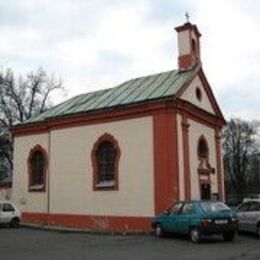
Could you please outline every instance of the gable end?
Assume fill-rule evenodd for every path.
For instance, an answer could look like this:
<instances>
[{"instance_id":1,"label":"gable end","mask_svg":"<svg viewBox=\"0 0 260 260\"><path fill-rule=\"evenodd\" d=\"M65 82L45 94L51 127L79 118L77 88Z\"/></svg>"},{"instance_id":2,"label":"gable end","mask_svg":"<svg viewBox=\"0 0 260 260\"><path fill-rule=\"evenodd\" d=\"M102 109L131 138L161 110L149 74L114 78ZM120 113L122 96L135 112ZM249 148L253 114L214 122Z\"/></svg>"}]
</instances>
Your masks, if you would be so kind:
<instances>
[{"instance_id":1,"label":"gable end","mask_svg":"<svg viewBox=\"0 0 260 260\"><path fill-rule=\"evenodd\" d=\"M190 80L185 83L176 94L176 98L184 100L214 115L219 118L224 122L225 122L224 116L223 115L219 107L215 97L211 88L203 71L201 67L198 68L198 69L193 75L190 79Z\"/></svg>"}]
</instances>

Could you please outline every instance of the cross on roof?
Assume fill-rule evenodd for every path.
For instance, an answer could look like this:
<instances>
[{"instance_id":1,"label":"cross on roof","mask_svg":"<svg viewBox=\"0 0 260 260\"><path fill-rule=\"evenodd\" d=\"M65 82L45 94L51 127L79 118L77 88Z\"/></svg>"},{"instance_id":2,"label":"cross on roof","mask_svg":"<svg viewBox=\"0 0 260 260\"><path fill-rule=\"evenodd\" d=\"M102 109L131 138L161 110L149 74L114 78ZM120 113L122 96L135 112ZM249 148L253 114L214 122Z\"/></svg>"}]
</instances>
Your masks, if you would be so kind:
<instances>
[{"instance_id":1,"label":"cross on roof","mask_svg":"<svg viewBox=\"0 0 260 260\"><path fill-rule=\"evenodd\" d=\"M187 13L186 11L185 16L188 23L189 21L190 16L188 12Z\"/></svg>"}]
</instances>

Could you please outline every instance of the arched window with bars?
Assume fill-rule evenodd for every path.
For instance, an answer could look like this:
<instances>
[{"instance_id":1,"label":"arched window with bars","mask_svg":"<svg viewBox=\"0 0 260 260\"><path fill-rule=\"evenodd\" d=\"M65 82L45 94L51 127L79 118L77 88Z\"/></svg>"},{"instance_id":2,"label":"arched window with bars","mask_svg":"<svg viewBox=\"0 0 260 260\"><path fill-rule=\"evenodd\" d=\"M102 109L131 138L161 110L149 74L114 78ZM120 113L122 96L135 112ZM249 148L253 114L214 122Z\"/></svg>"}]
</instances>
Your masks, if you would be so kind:
<instances>
[{"instance_id":1,"label":"arched window with bars","mask_svg":"<svg viewBox=\"0 0 260 260\"><path fill-rule=\"evenodd\" d=\"M93 190L118 190L118 169L119 159L121 154L120 149L118 143L114 137L110 134L106 133L98 139L93 148L92 153L93 175Z\"/></svg>"},{"instance_id":2,"label":"arched window with bars","mask_svg":"<svg viewBox=\"0 0 260 260\"><path fill-rule=\"evenodd\" d=\"M45 191L46 189L46 181L47 161L47 154L45 150L39 145L37 145L32 149L31 150L28 159L28 172L29 176L28 187L29 191Z\"/></svg>"}]
</instances>

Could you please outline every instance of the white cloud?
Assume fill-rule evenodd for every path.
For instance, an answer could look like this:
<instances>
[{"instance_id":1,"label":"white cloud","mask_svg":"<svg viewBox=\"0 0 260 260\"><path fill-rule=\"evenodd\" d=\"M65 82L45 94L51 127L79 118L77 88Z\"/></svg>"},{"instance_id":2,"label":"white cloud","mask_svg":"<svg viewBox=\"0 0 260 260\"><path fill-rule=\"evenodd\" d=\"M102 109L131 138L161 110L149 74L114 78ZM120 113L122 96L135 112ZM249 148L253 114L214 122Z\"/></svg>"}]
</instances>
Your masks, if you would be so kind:
<instances>
[{"instance_id":1,"label":"white cloud","mask_svg":"<svg viewBox=\"0 0 260 260\"><path fill-rule=\"evenodd\" d=\"M11 0L0 3L0 34L5 35L0 42L0 65L11 67L18 73L24 73L41 65L50 72L56 72L63 80L71 96L79 93L112 86L133 77L177 68L177 36L173 28L184 21L184 14L186 10L190 11L191 21L197 24L202 34L201 42L203 66L215 93L227 116L233 115L250 118L259 117L260 108L257 102L260 98L258 82L260 71L260 19L258 15L260 8L260 4L255 1L229 0L210 1L206 0L165 1L149 0L118 1L114 0L109 2L102 0L97 1L69 0L56 1L48 0L26 0L18 1ZM231 93L235 93L234 99L230 99ZM60 101L58 96L55 101Z\"/></svg>"},{"instance_id":2,"label":"white cloud","mask_svg":"<svg viewBox=\"0 0 260 260\"><path fill-rule=\"evenodd\" d=\"M205 66L209 72L212 79L220 87L224 89L226 85L233 85L239 87L241 81L260 72L260 59L255 59L258 54L260 58L260 38L259 21L256 21L254 17L244 11L245 1L227 1L221 0L214 2L201 0L197 6L198 16L196 20L201 25L204 35L205 33L207 42L203 42L205 62Z\"/></svg>"},{"instance_id":3,"label":"white cloud","mask_svg":"<svg viewBox=\"0 0 260 260\"><path fill-rule=\"evenodd\" d=\"M95 30L88 34L72 38L67 38L63 41L57 43L55 52L58 58L73 78L74 86L76 81L77 88L72 89L73 94L86 90L93 90L99 88L109 87L129 78L174 68L176 61L173 55L168 55L163 48L166 43L171 42L174 46L174 35L171 24L158 25L152 24L146 19L146 15L150 8L144 4L133 6L124 4L105 10L102 16L102 20L96 22ZM126 66L117 66L116 70L112 71L109 66L114 66L117 62L116 57L120 55L128 58L129 62ZM101 55L105 52L111 53L111 61L107 61L104 65L104 56ZM82 79L82 69L86 70L84 74L87 81ZM76 78L78 73L78 81Z\"/></svg>"}]
</instances>

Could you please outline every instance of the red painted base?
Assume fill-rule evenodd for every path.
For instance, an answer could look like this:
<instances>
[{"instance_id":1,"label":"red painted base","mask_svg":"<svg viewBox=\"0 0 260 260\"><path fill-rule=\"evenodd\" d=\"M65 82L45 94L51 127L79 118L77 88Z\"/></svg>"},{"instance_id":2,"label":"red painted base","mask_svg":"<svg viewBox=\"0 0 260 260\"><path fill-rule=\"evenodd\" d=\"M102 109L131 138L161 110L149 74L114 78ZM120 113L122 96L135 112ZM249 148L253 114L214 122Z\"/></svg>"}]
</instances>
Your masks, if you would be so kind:
<instances>
[{"instance_id":1,"label":"red painted base","mask_svg":"<svg viewBox=\"0 0 260 260\"><path fill-rule=\"evenodd\" d=\"M27 212L23 212L22 215L22 221L25 223L37 224L53 226L61 226L65 227L87 229L91 230L108 231L127 231L144 232L151 231L151 217L131 217L119 216L121 217L113 216L94 216L80 215L58 214L36 213Z\"/></svg>"}]
</instances>

